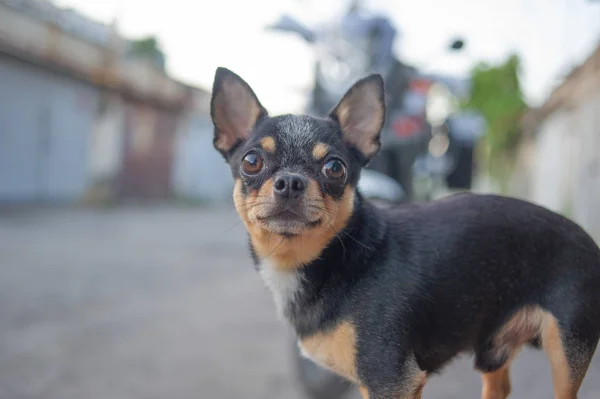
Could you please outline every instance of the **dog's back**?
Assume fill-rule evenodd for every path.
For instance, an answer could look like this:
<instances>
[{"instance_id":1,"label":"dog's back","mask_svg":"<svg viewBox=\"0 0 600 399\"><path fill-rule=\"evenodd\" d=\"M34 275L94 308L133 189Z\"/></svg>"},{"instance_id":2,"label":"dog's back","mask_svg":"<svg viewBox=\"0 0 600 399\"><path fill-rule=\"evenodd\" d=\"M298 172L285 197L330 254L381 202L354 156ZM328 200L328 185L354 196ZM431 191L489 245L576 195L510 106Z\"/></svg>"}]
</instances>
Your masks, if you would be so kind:
<instances>
[{"instance_id":1,"label":"dog's back","mask_svg":"<svg viewBox=\"0 0 600 399\"><path fill-rule=\"evenodd\" d=\"M596 347L600 333L600 250L586 232L568 219L535 205L515 199L492 195L458 194L432 203L408 205L389 210L389 223L395 227L390 230L397 242L385 264L385 279L412 279L411 286L418 288L406 305L411 308L413 324L411 341L420 367L434 371L452 358L457 351L474 349L477 369L491 373L506 367L524 343L541 343L551 359L555 373L565 374L557 390L573 390L585 373Z\"/></svg>"}]
</instances>

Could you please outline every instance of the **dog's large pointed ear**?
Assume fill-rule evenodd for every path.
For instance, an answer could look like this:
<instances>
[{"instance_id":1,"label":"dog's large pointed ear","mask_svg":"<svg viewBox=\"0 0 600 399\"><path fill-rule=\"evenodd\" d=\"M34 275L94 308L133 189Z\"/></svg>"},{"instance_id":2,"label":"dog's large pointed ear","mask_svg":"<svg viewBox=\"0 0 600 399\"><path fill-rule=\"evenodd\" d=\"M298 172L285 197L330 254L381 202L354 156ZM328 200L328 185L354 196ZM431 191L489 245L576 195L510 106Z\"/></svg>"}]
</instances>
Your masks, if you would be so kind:
<instances>
[{"instance_id":1,"label":"dog's large pointed ear","mask_svg":"<svg viewBox=\"0 0 600 399\"><path fill-rule=\"evenodd\" d=\"M240 142L246 140L258 120L267 114L249 85L236 74L225 68L219 67L216 71L211 100L211 116L215 127L214 136L214 147L226 157Z\"/></svg>"},{"instance_id":2,"label":"dog's large pointed ear","mask_svg":"<svg viewBox=\"0 0 600 399\"><path fill-rule=\"evenodd\" d=\"M375 74L360 80L351 87L331 113L330 117L340 124L343 140L349 145L357 149L364 157L364 165L377 153L381 145L380 140L380 132L383 126L385 118L385 105L383 80L380 75Z\"/></svg>"}]
</instances>

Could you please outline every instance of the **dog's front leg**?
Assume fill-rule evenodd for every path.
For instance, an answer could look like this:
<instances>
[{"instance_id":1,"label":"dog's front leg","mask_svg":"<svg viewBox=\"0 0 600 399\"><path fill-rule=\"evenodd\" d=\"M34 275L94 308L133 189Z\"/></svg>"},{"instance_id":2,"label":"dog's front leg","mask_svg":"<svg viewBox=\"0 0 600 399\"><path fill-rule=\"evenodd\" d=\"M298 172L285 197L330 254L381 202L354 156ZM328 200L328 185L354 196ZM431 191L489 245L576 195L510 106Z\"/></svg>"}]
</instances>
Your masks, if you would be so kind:
<instances>
[{"instance_id":1,"label":"dog's front leg","mask_svg":"<svg viewBox=\"0 0 600 399\"><path fill-rule=\"evenodd\" d=\"M383 374L378 370L372 369L371 372L366 371L367 379L371 382L359 387L363 399L421 399L423 389L427 379L427 373L420 369L413 358L409 360L400 367L398 369L392 382L381 378ZM385 375L390 371L388 369Z\"/></svg>"}]
</instances>

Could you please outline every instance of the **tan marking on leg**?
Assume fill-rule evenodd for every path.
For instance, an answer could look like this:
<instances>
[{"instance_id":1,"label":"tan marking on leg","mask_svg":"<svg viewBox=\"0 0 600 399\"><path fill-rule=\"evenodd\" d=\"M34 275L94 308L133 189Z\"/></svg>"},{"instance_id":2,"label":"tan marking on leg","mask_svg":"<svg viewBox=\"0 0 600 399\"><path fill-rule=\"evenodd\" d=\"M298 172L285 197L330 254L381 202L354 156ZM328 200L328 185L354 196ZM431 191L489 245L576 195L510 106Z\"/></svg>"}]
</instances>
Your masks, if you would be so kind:
<instances>
[{"instance_id":1,"label":"tan marking on leg","mask_svg":"<svg viewBox=\"0 0 600 399\"><path fill-rule=\"evenodd\" d=\"M507 323L505 323L494 338L494 344L500 354L506 354L512 359L520 347L525 343L536 337L541 337L543 346L551 365L554 389L556 399L575 399L586 370L573 370L569 364L564 350L561 331L556 318L550 313L536 306L528 306L515 313ZM487 381L489 392L493 391L492 387L499 386L504 380L504 376L500 372L490 373L484 376L484 388ZM490 393L490 398L503 397ZM483 397L487 399L484 389ZM508 367L505 372L508 374Z\"/></svg>"},{"instance_id":2,"label":"tan marking on leg","mask_svg":"<svg viewBox=\"0 0 600 399\"><path fill-rule=\"evenodd\" d=\"M549 313L536 306L527 306L517 312L503 325L494 338L494 345L500 350L504 351L510 358L514 357L515 352L523 345L535 337L539 337L542 331L544 321Z\"/></svg>"},{"instance_id":3,"label":"tan marking on leg","mask_svg":"<svg viewBox=\"0 0 600 399\"><path fill-rule=\"evenodd\" d=\"M506 399L510 393L511 389L509 374L510 365L513 360L522 346L533 339L541 337L549 320L554 320L553 315L537 306L527 306L514 313L511 317L498 331L493 339L494 347L497 351L497 356L508 356L507 360L501 368L493 372L482 374L482 399Z\"/></svg>"},{"instance_id":4,"label":"tan marking on leg","mask_svg":"<svg viewBox=\"0 0 600 399\"><path fill-rule=\"evenodd\" d=\"M263 149L269 153L274 153L276 149L276 144L274 138L270 136L266 136L260 140L260 144Z\"/></svg>"},{"instance_id":5,"label":"tan marking on leg","mask_svg":"<svg viewBox=\"0 0 600 399\"><path fill-rule=\"evenodd\" d=\"M555 399L576 399L583 378L574 378L568 363L563 345L560 328L556 319L548 313L544 323L542 338L543 347L547 355L550 362L552 373Z\"/></svg>"},{"instance_id":6,"label":"tan marking on leg","mask_svg":"<svg viewBox=\"0 0 600 399\"><path fill-rule=\"evenodd\" d=\"M372 396L384 399L421 399L424 388L427 381L427 373L419 368L419 367L414 356L408 360L403 373L394 384L386 387L372 387L370 391L374 392ZM369 398L369 391L364 385L359 387L363 398Z\"/></svg>"},{"instance_id":7,"label":"tan marking on leg","mask_svg":"<svg viewBox=\"0 0 600 399\"><path fill-rule=\"evenodd\" d=\"M312 155L315 160L319 161L323 159L327 154L329 150L329 146L328 145L321 142L319 142L313 147L312 151Z\"/></svg>"},{"instance_id":8,"label":"tan marking on leg","mask_svg":"<svg viewBox=\"0 0 600 399\"><path fill-rule=\"evenodd\" d=\"M354 326L349 322L342 322L333 329L328 331L320 332L311 336L301 340L301 346L305 353L309 355L312 360L320 365L329 369L353 382L358 382L356 363L356 336Z\"/></svg>"},{"instance_id":9,"label":"tan marking on leg","mask_svg":"<svg viewBox=\"0 0 600 399\"><path fill-rule=\"evenodd\" d=\"M360 385L359 390L363 399L369 399L369 394L367 388L363 387L365 386L361 386Z\"/></svg>"},{"instance_id":10,"label":"tan marking on leg","mask_svg":"<svg viewBox=\"0 0 600 399\"><path fill-rule=\"evenodd\" d=\"M423 390L427 380L427 373L419 368L419 367L414 356L409 361L406 367L408 367L403 377L399 382L398 388L394 390L394 394L388 396L391 398L421 399Z\"/></svg>"},{"instance_id":11,"label":"tan marking on leg","mask_svg":"<svg viewBox=\"0 0 600 399\"><path fill-rule=\"evenodd\" d=\"M427 380L426 374L423 372L422 372L420 377L419 377L421 381L419 382L417 381L419 385L418 386L414 395L414 399L422 399L422 396L423 390Z\"/></svg>"},{"instance_id":12,"label":"tan marking on leg","mask_svg":"<svg viewBox=\"0 0 600 399\"><path fill-rule=\"evenodd\" d=\"M482 379L482 399L506 399L509 395L511 391L511 388L509 372L509 367L508 365L493 372L487 373L483 373L481 377Z\"/></svg>"}]
</instances>

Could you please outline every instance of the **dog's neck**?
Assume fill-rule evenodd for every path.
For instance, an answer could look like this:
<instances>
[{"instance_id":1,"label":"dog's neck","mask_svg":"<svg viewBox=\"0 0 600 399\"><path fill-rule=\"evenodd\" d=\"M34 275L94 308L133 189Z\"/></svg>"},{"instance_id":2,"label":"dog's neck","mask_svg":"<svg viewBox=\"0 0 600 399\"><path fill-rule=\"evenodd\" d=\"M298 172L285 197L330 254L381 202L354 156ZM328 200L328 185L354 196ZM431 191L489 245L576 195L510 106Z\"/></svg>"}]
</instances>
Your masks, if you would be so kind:
<instances>
[{"instance_id":1,"label":"dog's neck","mask_svg":"<svg viewBox=\"0 0 600 399\"><path fill-rule=\"evenodd\" d=\"M268 258L261 259L255 258L258 270L265 283L272 293L280 316L290 320L300 334L310 331L321 325L327 314L342 304L333 302L330 295L327 301L322 300L324 290L338 290L347 292L352 289L352 281L369 267L369 261L385 237L385 220L376 208L357 194L354 201L354 211L347 224L323 249L318 257L309 263L294 269L281 269Z\"/></svg>"}]
</instances>

